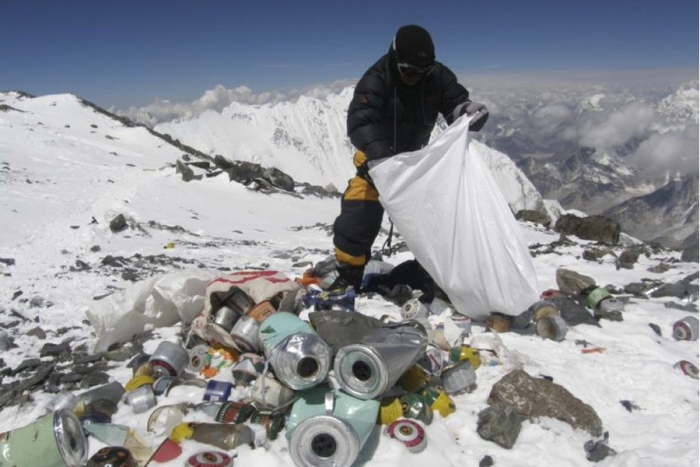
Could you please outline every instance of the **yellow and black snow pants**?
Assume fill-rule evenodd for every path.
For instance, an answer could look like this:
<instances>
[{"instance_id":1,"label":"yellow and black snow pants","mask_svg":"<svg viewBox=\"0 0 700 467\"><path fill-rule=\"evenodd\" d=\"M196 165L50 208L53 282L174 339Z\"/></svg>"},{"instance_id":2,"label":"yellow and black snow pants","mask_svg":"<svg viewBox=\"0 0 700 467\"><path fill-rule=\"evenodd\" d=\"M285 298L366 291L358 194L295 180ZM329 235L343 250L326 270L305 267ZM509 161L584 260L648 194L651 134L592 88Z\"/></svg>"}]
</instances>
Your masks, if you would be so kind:
<instances>
[{"instance_id":1,"label":"yellow and black snow pants","mask_svg":"<svg viewBox=\"0 0 700 467\"><path fill-rule=\"evenodd\" d=\"M371 256L371 249L381 227L384 211L379 201L379 194L367 176L367 156L359 150L354 153L353 163L357 169L357 174L350 180L341 200L341 211L334 223L334 242L336 259L340 264L363 267L369 260Z\"/></svg>"}]
</instances>

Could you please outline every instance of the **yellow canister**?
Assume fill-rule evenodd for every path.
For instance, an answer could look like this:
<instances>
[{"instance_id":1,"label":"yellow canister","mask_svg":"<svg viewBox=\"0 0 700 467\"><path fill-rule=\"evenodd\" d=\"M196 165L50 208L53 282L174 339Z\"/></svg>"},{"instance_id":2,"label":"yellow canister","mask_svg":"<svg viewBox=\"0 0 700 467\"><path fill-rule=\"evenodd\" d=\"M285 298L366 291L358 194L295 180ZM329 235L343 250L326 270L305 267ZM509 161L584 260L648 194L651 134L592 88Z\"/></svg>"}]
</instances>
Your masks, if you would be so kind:
<instances>
[{"instance_id":1,"label":"yellow canister","mask_svg":"<svg viewBox=\"0 0 700 467\"><path fill-rule=\"evenodd\" d=\"M127 393L135 390L143 386L147 385L151 385L155 382L152 376L146 375L136 375L132 379L128 381L124 387Z\"/></svg>"},{"instance_id":2,"label":"yellow canister","mask_svg":"<svg viewBox=\"0 0 700 467\"><path fill-rule=\"evenodd\" d=\"M444 418L445 418L456 411L456 406L452 398L443 391L434 387L428 386L422 390L420 394L424 397L432 409L440 414Z\"/></svg>"},{"instance_id":3,"label":"yellow canister","mask_svg":"<svg viewBox=\"0 0 700 467\"><path fill-rule=\"evenodd\" d=\"M424 371L420 365L414 365L404 373L398 381L401 388L408 392L414 392L419 390L427 384L430 378L428 374Z\"/></svg>"},{"instance_id":4,"label":"yellow canister","mask_svg":"<svg viewBox=\"0 0 700 467\"><path fill-rule=\"evenodd\" d=\"M460 346L452 347L449 352L449 360L452 362L459 362L469 360L472 367L475 370L481 366L481 358L478 349L465 345Z\"/></svg>"},{"instance_id":5,"label":"yellow canister","mask_svg":"<svg viewBox=\"0 0 700 467\"><path fill-rule=\"evenodd\" d=\"M180 423L173 428L170 434L169 439L178 444L182 443L183 441L192 437L194 432L192 428L189 423Z\"/></svg>"},{"instance_id":6,"label":"yellow canister","mask_svg":"<svg viewBox=\"0 0 700 467\"><path fill-rule=\"evenodd\" d=\"M402 405L399 397L390 397L382 399L378 415L377 424L382 425L387 425L400 418L403 414Z\"/></svg>"}]
</instances>

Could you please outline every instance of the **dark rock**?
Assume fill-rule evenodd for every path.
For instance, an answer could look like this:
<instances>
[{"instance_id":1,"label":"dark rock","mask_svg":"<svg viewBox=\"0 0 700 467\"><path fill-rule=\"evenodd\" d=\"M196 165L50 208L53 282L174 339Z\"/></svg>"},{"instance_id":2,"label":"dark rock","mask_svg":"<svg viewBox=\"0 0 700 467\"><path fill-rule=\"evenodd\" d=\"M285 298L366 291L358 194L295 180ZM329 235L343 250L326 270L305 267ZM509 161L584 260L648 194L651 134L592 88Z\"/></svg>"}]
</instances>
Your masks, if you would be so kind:
<instances>
[{"instance_id":1,"label":"dark rock","mask_svg":"<svg viewBox=\"0 0 700 467\"><path fill-rule=\"evenodd\" d=\"M486 455L481 459L479 463L479 467L490 467L494 465L494 462L492 457L488 455Z\"/></svg>"},{"instance_id":2,"label":"dark rock","mask_svg":"<svg viewBox=\"0 0 700 467\"><path fill-rule=\"evenodd\" d=\"M23 292L22 290L18 290L13 293L12 300L14 300L23 294Z\"/></svg>"},{"instance_id":3,"label":"dark rock","mask_svg":"<svg viewBox=\"0 0 700 467\"><path fill-rule=\"evenodd\" d=\"M575 428L580 428L595 436L600 436L602 432L602 422L594 409L574 396L564 387L541 378L534 378L522 370L515 370L505 376L493 386L487 402L492 405L501 402L511 406L519 414L528 419L532 419L540 417L551 417L565 422Z\"/></svg>"},{"instance_id":4,"label":"dark rock","mask_svg":"<svg viewBox=\"0 0 700 467\"><path fill-rule=\"evenodd\" d=\"M94 386L101 385L105 384L109 382L109 376L107 373L100 371L95 371L97 372L92 372L85 375L80 384L80 389L86 389Z\"/></svg>"},{"instance_id":5,"label":"dark rock","mask_svg":"<svg viewBox=\"0 0 700 467\"><path fill-rule=\"evenodd\" d=\"M178 160L176 162L176 173L182 174L182 181L188 182L194 180L198 180L202 178L202 176L195 176L194 172L193 172L192 168Z\"/></svg>"},{"instance_id":6,"label":"dark rock","mask_svg":"<svg viewBox=\"0 0 700 467\"><path fill-rule=\"evenodd\" d=\"M580 324L587 324L597 326L599 326L598 322L588 309L584 306L580 304L575 300L569 297L560 297L554 296L547 299L549 301L553 302L559 310L562 318L570 327L579 325Z\"/></svg>"},{"instance_id":7,"label":"dark rock","mask_svg":"<svg viewBox=\"0 0 700 467\"><path fill-rule=\"evenodd\" d=\"M99 361L105 358L105 352L100 352L93 354L74 354L73 359L73 363L76 365L91 363Z\"/></svg>"},{"instance_id":8,"label":"dark rock","mask_svg":"<svg viewBox=\"0 0 700 467\"><path fill-rule=\"evenodd\" d=\"M634 410L641 410L641 408L635 404L628 400L624 400L620 401L621 404L628 412L632 412Z\"/></svg>"},{"instance_id":9,"label":"dark rock","mask_svg":"<svg viewBox=\"0 0 700 467\"><path fill-rule=\"evenodd\" d=\"M548 229L551 227L552 219L548 214L533 210L519 210L515 215L516 220L528 222L531 222L542 225Z\"/></svg>"},{"instance_id":10,"label":"dark rock","mask_svg":"<svg viewBox=\"0 0 700 467\"><path fill-rule=\"evenodd\" d=\"M616 267L619 271L620 268L628 269L632 269L637 262L640 255L640 251L636 250L624 250L617 260L616 263Z\"/></svg>"},{"instance_id":11,"label":"dark rock","mask_svg":"<svg viewBox=\"0 0 700 467\"><path fill-rule=\"evenodd\" d=\"M263 178L268 181L274 186L289 192L294 192L295 183L292 177L287 174L276 168L269 168L264 170L263 174Z\"/></svg>"},{"instance_id":12,"label":"dark rock","mask_svg":"<svg viewBox=\"0 0 700 467\"><path fill-rule=\"evenodd\" d=\"M230 168L235 167L234 166L233 162L232 162L220 155L215 155L214 160L214 164L225 171Z\"/></svg>"},{"instance_id":13,"label":"dark rock","mask_svg":"<svg viewBox=\"0 0 700 467\"><path fill-rule=\"evenodd\" d=\"M36 327L24 333L27 335L37 337L37 338L42 340L46 338L46 333L40 327Z\"/></svg>"},{"instance_id":14,"label":"dark rock","mask_svg":"<svg viewBox=\"0 0 700 467\"><path fill-rule=\"evenodd\" d=\"M15 259L11 258L0 258L0 263L2 263L8 266L12 266L15 265Z\"/></svg>"},{"instance_id":15,"label":"dark rock","mask_svg":"<svg viewBox=\"0 0 700 467\"><path fill-rule=\"evenodd\" d=\"M117 258L116 258L110 255L108 255L102 259L101 264L104 266L117 267L121 267L128 262L128 261L121 257Z\"/></svg>"},{"instance_id":16,"label":"dark rock","mask_svg":"<svg viewBox=\"0 0 700 467\"><path fill-rule=\"evenodd\" d=\"M682 245L682 249L681 260L685 262L699 262L699 253L698 249L699 243L699 234L697 230L695 232L685 239Z\"/></svg>"},{"instance_id":17,"label":"dark rock","mask_svg":"<svg viewBox=\"0 0 700 467\"><path fill-rule=\"evenodd\" d=\"M45 300L44 298L39 296L35 296L30 299L29 304L30 308L40 308L44 306L45 304Z\"/></svg>"},{"instance_id":18,"label":"dark rock","mask_svg":"<svg viewBox=\"0 0 700 467\"><path fill-rule=\"evenodd\" d=\"M595 279L568 269L562 268L558 268L556 271L556 282L559 289L564 294L576 297L588 290L595 287L596 283Z\"/></svg>"},{"instance_id":19,"label":"dark rock","mask_svg":"<svg viewBox=\"0 0 700 467\"><path fill-rule=\"evenodd\" d=\"M38 358L31 358L25 360L21 362L19 366L13 370L13 374L17 375L25 371L32 370L37 368L42 365L42 361Z\"/></svg>"},{"instance_id":20,"label":"dark rock","mask_svg":"<svg viewBox=\"0 0 700 467\"><path fill-rule=\"evenodd\" d=\"M327 344L333 348L333 352L344 346L360 342L366 333L372 329L381 327L383 323L379 320L354 311L325 310L327 311L316 311L309 313L309 318L310 322L318 334Z\"/></svg>"},{"instance_id":21,"label":"dark rock","mask_svg":"<svg viewBox=\"0 0 700 467\"><path fill-rule=\"evenodd\" d=\"M123 214L119 214L110 221L110 229L113 233L117 233L127 228L128 226L125 216Z\"/></svg>"},{"instance_id":22,"label":"dark rock","mask_svg":"<svg viewBox=\"0 0 700 467\"><path fill-rule=\"evenodd\" d=\"M600 440L596 441L590 440L584 444L584 449L586 452L586 456L587 460L598 463L609 456L613 456L617 454L615 450L611 448L607 445L607 436L604 440Z\"/></svg>"},{"instance_id":23,"label":"dark rock","mask_svg":"<svg viewBox=\"0 0 700 467\"><path fill-rule=\"evenodd\" d=\"M680 299L684 299L694 295L698 296L699 289L698 285L691 282L697 281L699 274L695 273L673 284L665 284L651 293L651 296L656 298L661 297L675 297Z\"/></svg>"},{"instance_id":24,"label":"dark rock","mask_svg":"<svg viewBox=\"0 0 700 467\"><path fill-rule=\"evenodd\" d=\"M512 448L516 441L520 431L523 420L519 414L510 406L502 402L497 402L479 413L477 429L478 434L484 439L494 442L500 446L508 449Z\"/></svg>"},{"instance_id":25,"label":"dark rock","mask_svg":"<svg viewBox=\"0 0 700 467\"><path fill-rule=\"evenodd\" d=\"M27 379L0 386L0 408L25 402L25 391L30 391L40 384L44 383L53 372L54 364L40 364L34 375Z\"/></svg>"},{"instance_id":26,"label":"dark rock","mask_svg":"<svg viewBox=\"0 0 700 467\"><path fill-rule=\"evenodd\" d=\"M597 241L613 245L618 244L621 231L620 224L612 219L602 216L589 216L585 218L581 218L570 214L565 214L558 219L553 230L568 235L573 235L581 239Z\"/></svg>"},{"instance_id":27,"label":"dark rock","mask_svg":"<svg viewBox=\"0 0 700 467\"><path fill-rule=\"evenodd\" d=\"M55 357L60 358L71 355L70 341L66 341L59 344L48 343L44 344L44 345L40 351L40 357Z\"/></svg>"},{"instance_id":28,"label":"dark rock","mask_svg":"<svg viewBox=\"0 0 700 467\"><path fill-rule=\"evenodd\" d=\"M210 170L211 168L211 163L208 161L196 161L192 162L188 162L188 164L187 165L195 167L206 170ZM189 159L185 159L184 156L187 156L183 154L183 160L187 161Z\"/></svg>"},{"instance_id":29,"label":"dark rock","mask_svg":"<svg viewBox=\"0 0 700 467\"><path fill-rule=\"evenodd\" d=\"M670 308L677 309L690 312L698 313L698 307L693 303L682 304L673 301L669 301L664 304L666 308Z\"/></svg>"},{"instance_id":30,"label":"dark rock","mask_svg":"<svg viewBox=\"0 0 700 467\"><path fill-rule=\"evenodd\" d=\"M71 270L80 271L86 271L91 269L91 268L88 264L81 260L76 260L75 264L75 268L71 268Z\"/></svg>"},{"instance_id":31,"label":"dark rock","mask_svg":"<svg viewBox=\"0 0 700 467\"><path fill-rule=\"evenodd\" d=\"M598 248L588 249L584 250L582 256L584 260L591 261L597 261L604 257L604 256L609 255L615 256L614 252L611 248L607 247L596 247Z\"/></svg>"},{"instance_id":32,"label":"dark rock","mask_svg":"<svg viewBox=\"0 0 700 467\"><path fill-rule=\"evenodd\" d=\"M125 280L133 282L137 282L139 280L139 276L137 272L135 270L131 269L127 269L121 274L121 278Z\"/></svg>"},{"instance_id":33,"label":"dark rock","mask_svg":"<svg viewBox=\"0 0 700 467\"><path fill-rule=\"evenodd\" d=\"M648 267L647 271L654 273L660 274L668 271L672 267L667 263L661 263L657 265L649 268Z\"/></svg>"},{"instance_id":34,"label":"dark rock","mask_svg":"<svg viewBox=\"0 0 700 467\"><path fill-rule=\"evenodd\" d=\"M662 332L660 326L654 323L649 323L650 328L660 337L662 337Z\"/></svg>"},{"instance_id":35,"label":"dark rock","mask_svg":"<svg viewBox=\"0 0 700 467\"><path fill-rule=\"evenodd\" d=\"M631 283L624 286L624 291L637 297L642 297L647 298L647 292L655 288L660 283L648 282L637 282L635 283Z\"/></svg>"},{"instance_id":36,"label":"dark rock","mask_svg":"<svg viewBox=\"0 0 700 467\"><path fill-rule=\"evenodd\" d=\"M101 251L101 247L98 245L93 245L90 249L91 252L97 252Z\"/></svg>"}]
</instances>

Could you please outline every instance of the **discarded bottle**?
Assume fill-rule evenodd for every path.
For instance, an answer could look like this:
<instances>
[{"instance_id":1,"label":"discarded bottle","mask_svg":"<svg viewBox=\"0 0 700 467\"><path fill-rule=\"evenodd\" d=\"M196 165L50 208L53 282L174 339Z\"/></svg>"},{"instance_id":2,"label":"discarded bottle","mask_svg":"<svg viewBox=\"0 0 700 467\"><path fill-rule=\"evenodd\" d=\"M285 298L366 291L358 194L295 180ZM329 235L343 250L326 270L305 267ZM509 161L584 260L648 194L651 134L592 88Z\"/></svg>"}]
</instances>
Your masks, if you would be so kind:
<instances>
[{"instance_id":1,"label":"discarded bottle","mask_svg":"<svg viewBox=\"0 0 700 467\"><path fill-rule=\"evenodd\" d=\"M362 338L362 343L345 346L338 350L334 365L334 373L341 388L355 397L363 399L369 399L377 397L393 386L403 374L407 370L416 363L421 356L425 354L427 347L427 336L424 328L418 329L410 323L399 323L371 330Z\"/></svg>"},{"instance_id":2,"label":"discarded bottle","mask_svg":"<svg viewBox=\"0 0 700 467\"><path fill-rule=\"evenodd\" d=\"M84 465L87 459L87 440L80 423L76 416L68 409L63 409L45 415L26 426L0 434L0 465L16 467L79 467Z\"/></svg>"},{"instance_id":3,"label":"discarded bottle","mask_svg":"<svg viewBox=\"0 0 700 467\"><path fill-rule=\"evenodd\" d=\"M316 467L321 466L348 467L352 466L370 435L376 423L380 402L375 399L364 400L353 397L341 391L315 387L305 392L301 398L295 402L290 413L286 432L290 453L295 464L299 467Z\"/></svg>"},{"instance_id":4,"label":"discarded bottle","mask_svg":"<svg viewBox=\"0 0 700 467\"><path fill-rule=\"evenodd\" d=\"M171 435L171 439L176 442L181 442L185 439L191 439L201 443L211 445L227 451L235 449L240 446L247 445L253 448L255 447L255 437L253 431L249 426L240 424L205 423L190 422L180 424L175 427Z\"/></svg>"},{"instance_id":5,"label":"discarded bottle","mask_svg":"<svg viewBox=\"0 0 700 467\"><path fill-rule=\"evenodd\" d=\"M675 340L682 340L693 341L698 340L699 324L698 319L692 316L688 316L674 323L673 328L673 335Z\"/></svg>"}]
</instances>

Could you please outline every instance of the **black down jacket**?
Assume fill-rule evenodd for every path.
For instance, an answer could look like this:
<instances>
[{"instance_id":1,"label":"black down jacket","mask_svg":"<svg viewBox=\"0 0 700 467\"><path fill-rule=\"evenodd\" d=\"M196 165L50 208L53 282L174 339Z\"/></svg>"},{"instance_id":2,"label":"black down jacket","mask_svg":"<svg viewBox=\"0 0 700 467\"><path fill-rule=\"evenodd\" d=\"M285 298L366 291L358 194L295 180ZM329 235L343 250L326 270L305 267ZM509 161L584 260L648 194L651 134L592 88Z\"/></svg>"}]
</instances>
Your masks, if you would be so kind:
<instances>
[{"instance_id":1,"label":"black down jacket","mask_svg":"<svg viewBox=\"0 0 700 467\"><path fill-rule=\"evenodd\" d=\"M427 144L440 112L450 125L455 119L454 111L457 106L469 100L469 92L457 82L457 78L450 69L438 62L431 74L414 86L405 86L399 77L394 50L390 51L369 68L357 84L348 112L347 131L353 145L366 154L369 160L379 159L403 152L417 150Z\"/></svg>"}]
</instances>

